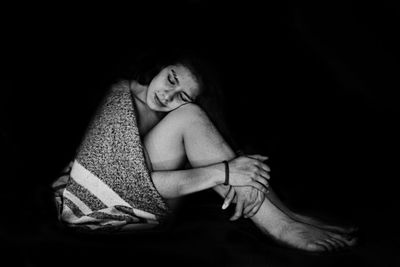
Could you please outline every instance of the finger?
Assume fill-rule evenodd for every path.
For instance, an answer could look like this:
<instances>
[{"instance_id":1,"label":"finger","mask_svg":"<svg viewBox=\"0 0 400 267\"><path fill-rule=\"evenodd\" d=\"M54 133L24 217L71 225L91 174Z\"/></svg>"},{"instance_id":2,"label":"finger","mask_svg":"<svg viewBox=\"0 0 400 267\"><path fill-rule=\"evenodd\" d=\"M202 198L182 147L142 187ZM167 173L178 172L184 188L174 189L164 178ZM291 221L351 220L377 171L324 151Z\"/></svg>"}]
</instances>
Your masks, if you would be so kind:
<instances>
[{"instance_id":1,"label":"finger","mask_svg":"<svg viewBox=\"0 0 400 267\"><path fill-rule=\"evenodd\" d=\"M256 201L256 205L254 205L253 209L250 211L248 216L251 217L255 215L257 213L261 206L263 202L265 197L264 196L260 191L258 194L258 201Z\"/></svg>"},{"instance_id":2,"label":"finger","mask_svg":"<svg viewBox=\"0 0 400 267\"><path fill-rule=\"evenodd\" d=\"M259 190L265 194L269 191L268 190L266 187L259 183L254 181L250 182L249 186L255 187L254 188Z\"/></svg>"},{"instance_id":3,"label":"finger","mask_svg":"<svg viewBox=\"0 0 400 267\"><path fill-rule=\"evenodd\" d=\"M257 213L261 206L262 202L259 203L253 207L253 208L248 214L248 218L251 218L252 217Z\"/></svg>"},{"instance_id":4,"label":"finger","mask_svg":"<svg viewBox=\"0 0 400 267\"><path fill-rule=\"evenodd\" d=\"M235 203L237 203L238 198L236 192L235 192L234 196L235 194L235 196L232 202Z\"/></svg>"},{"instance_id":5,"label":"finger","mask_svg":"<svg viewBox=\"0 0 400 267\"><path fill-rule=\"evenodd\" d=\"M238 201L236 205L235 211L234 215L229 219L232 221L239 219L242 215L243 207L243 201L242 199L238 199Z\"/></svg>"},{"instance_id":6,"label":"finger","mask_svg":"<svg viewBox=\"0 0 400 267\"><path fill-rule=\"evenodd\" d=\"M266 179L263 177L259 175L257 175L254 179L255 181L263 185L267 188L269 187L269 183L268 183L267 179Z\"/></svg>"},{"instance_id":7,"label":"finger","mask_svg":"<svg viewBox=\"0 0 400 267\"><path fill-rule=\"evenodd\" d=\"M262 202L263 201L257 201L256 200L255 205L253 205L251 210L250 210L245 214L245 218L250 218L252 217L257 213L261 206Z\"/></svg>"},{"instance_id":8,"label":"finger","mask_svg":"<svg viewBox=\"0 0 400 267\"><path fill-rule=\"evenodd\" d=\"M260 170L259 173L259 175L268 180L270 179L270 177L269 173L264 170Z\"/></svg>"},{"instance_id":9,"label":"finger","mask_svg":"<svg viewBox=\"0 0 400 267\"><path fill-rule=\"evenodd\" d=\"M267 172L270 172L271 170L269 166L264 163L260 162L258 162L260 163L256 166L263 170Z\"/></svg>"},{"instance_id":10,"label":"finger","mask_svg":"<svg viewBox=\"0 0 400 267\"><path fill-rule=\"evenodd\" d=\"M254 201L248 204L248 205L244 207L243 213L243 217L248 218L248 217L250 213L253 209L256 204L257 206L257 201Z\"/></svg>"},{"instance_id":11,"label":"finger","mask_svg":"<svg viewBox=\"0 0 400 267\"><path fill-rule=\"evenodd\" d=\"M235 191L231 185L229 189L229 190L226 196L225 197L224 202L222 206L222 208L223 210L227 208L232 202L234 198L235 194Z\"/></svg>"},{"instance_id":12,"label":"finger","mask_svg":"<svg viewBox=\"0 0 400 267\"><path fill-rule=\"evenodd\" d=\"M268 157L266 156L261 155L257 154L253 154L255 155L248 155L249 159L250 158L256 159L260 161L264 161L268 159Z\"/></svg>"}]
</instances>

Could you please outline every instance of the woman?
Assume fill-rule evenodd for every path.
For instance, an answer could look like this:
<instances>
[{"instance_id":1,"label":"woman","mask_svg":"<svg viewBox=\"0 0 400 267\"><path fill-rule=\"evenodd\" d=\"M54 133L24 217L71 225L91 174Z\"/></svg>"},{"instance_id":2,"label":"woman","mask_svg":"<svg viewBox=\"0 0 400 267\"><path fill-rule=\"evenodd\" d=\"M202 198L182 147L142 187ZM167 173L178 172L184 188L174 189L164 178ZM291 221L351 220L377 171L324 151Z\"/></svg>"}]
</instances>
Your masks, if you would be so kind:
<instances>
[{"instance_id":1,"label":"woman","mask_svg":"<svg viewBox=\"0 0 400 267\"><path fill-rule=\"evenodd\" d=\"M263 162L268 158L261 155L237 155L217 128L219 120L212 108L216 96L215 91L201 71L207 69L193 57L167 57L160 61L153 62L147 59L142 67L134 70L130 80L123 80L116 83L96 114L77 153L75 160L60 179L53 185L57 192L56 198L60 213L60 219L70 226L94 230L127 230L151 227L163 222L171 212L174 200L185 195L211 188L224 198L222 209L227 208L233 201L236 206L232 221L242 217L251 219L260 230L286 245L308 251L329 251L354 245L356 240L351 234L353 230L324 224L314 219L292 212L280 202L268 184L270 168Z\"/></svg>"}]
</instances>

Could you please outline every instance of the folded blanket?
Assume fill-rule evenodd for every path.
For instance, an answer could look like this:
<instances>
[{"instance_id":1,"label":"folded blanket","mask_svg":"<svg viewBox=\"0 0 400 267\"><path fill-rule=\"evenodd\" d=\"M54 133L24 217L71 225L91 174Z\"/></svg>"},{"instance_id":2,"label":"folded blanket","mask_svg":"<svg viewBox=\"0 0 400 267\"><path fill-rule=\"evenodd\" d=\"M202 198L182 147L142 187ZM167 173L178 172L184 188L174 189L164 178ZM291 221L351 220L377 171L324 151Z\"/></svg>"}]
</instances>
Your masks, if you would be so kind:
<instances>
[{"instance_id":1,"label":"folded blanket","mask_svg":"<svg viewBox=\"0 0 400 267\"><path fill-rule=\"evenodd\" d=\"M82 227L93 230L127 230L155 226L169 213L168 206L156 189L152 181L145 159L143 146L139 134L136 117L134 100L127 81L121 81L113 86L96 113L77 152L75 159L65 171L67 171L53 185L55 193L55 198L59 213L59 219L71 226Z\"/></svg>"}]
</instances>

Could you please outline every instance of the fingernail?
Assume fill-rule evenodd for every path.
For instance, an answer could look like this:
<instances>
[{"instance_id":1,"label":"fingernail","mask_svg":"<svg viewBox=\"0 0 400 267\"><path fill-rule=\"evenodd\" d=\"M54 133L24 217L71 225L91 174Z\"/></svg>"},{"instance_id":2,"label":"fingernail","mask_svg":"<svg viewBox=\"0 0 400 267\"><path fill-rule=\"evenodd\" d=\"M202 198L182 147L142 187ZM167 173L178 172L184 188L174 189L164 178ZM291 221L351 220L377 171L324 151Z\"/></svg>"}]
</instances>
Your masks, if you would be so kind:
<instances>
[{"instance_id":1,"label":"fingernail","mask_svg":"<svg viewBox=\"0 0 400 267\"><path fill-rule=\"evenodd\" d=\"M222 208L223 210L227 208L228 204L229 203L223 203Z\"/></svg>"}]
</instances>

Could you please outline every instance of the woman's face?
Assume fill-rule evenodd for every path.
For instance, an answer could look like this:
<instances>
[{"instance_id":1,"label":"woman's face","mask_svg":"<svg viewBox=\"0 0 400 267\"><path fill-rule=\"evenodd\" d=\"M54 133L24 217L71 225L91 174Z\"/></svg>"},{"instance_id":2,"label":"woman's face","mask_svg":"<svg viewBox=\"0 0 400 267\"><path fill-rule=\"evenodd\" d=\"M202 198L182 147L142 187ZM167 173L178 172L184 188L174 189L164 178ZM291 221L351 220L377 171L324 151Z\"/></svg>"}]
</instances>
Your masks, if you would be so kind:
<instances>
[{"instance_id":1,"label":"woman's face","mask_svg":"<svg viewBox=\"0 0 400 267\"><path fill-rule=\"evenodd\" d=\"M192 73L184 65L171 65L161 70L159 74L153 78L148 87L147 92L146 101L149 107L153 110L161 112L169 112L187 103L193 102L200 93L199 85Z\"/></svg>"}]
</instances>

